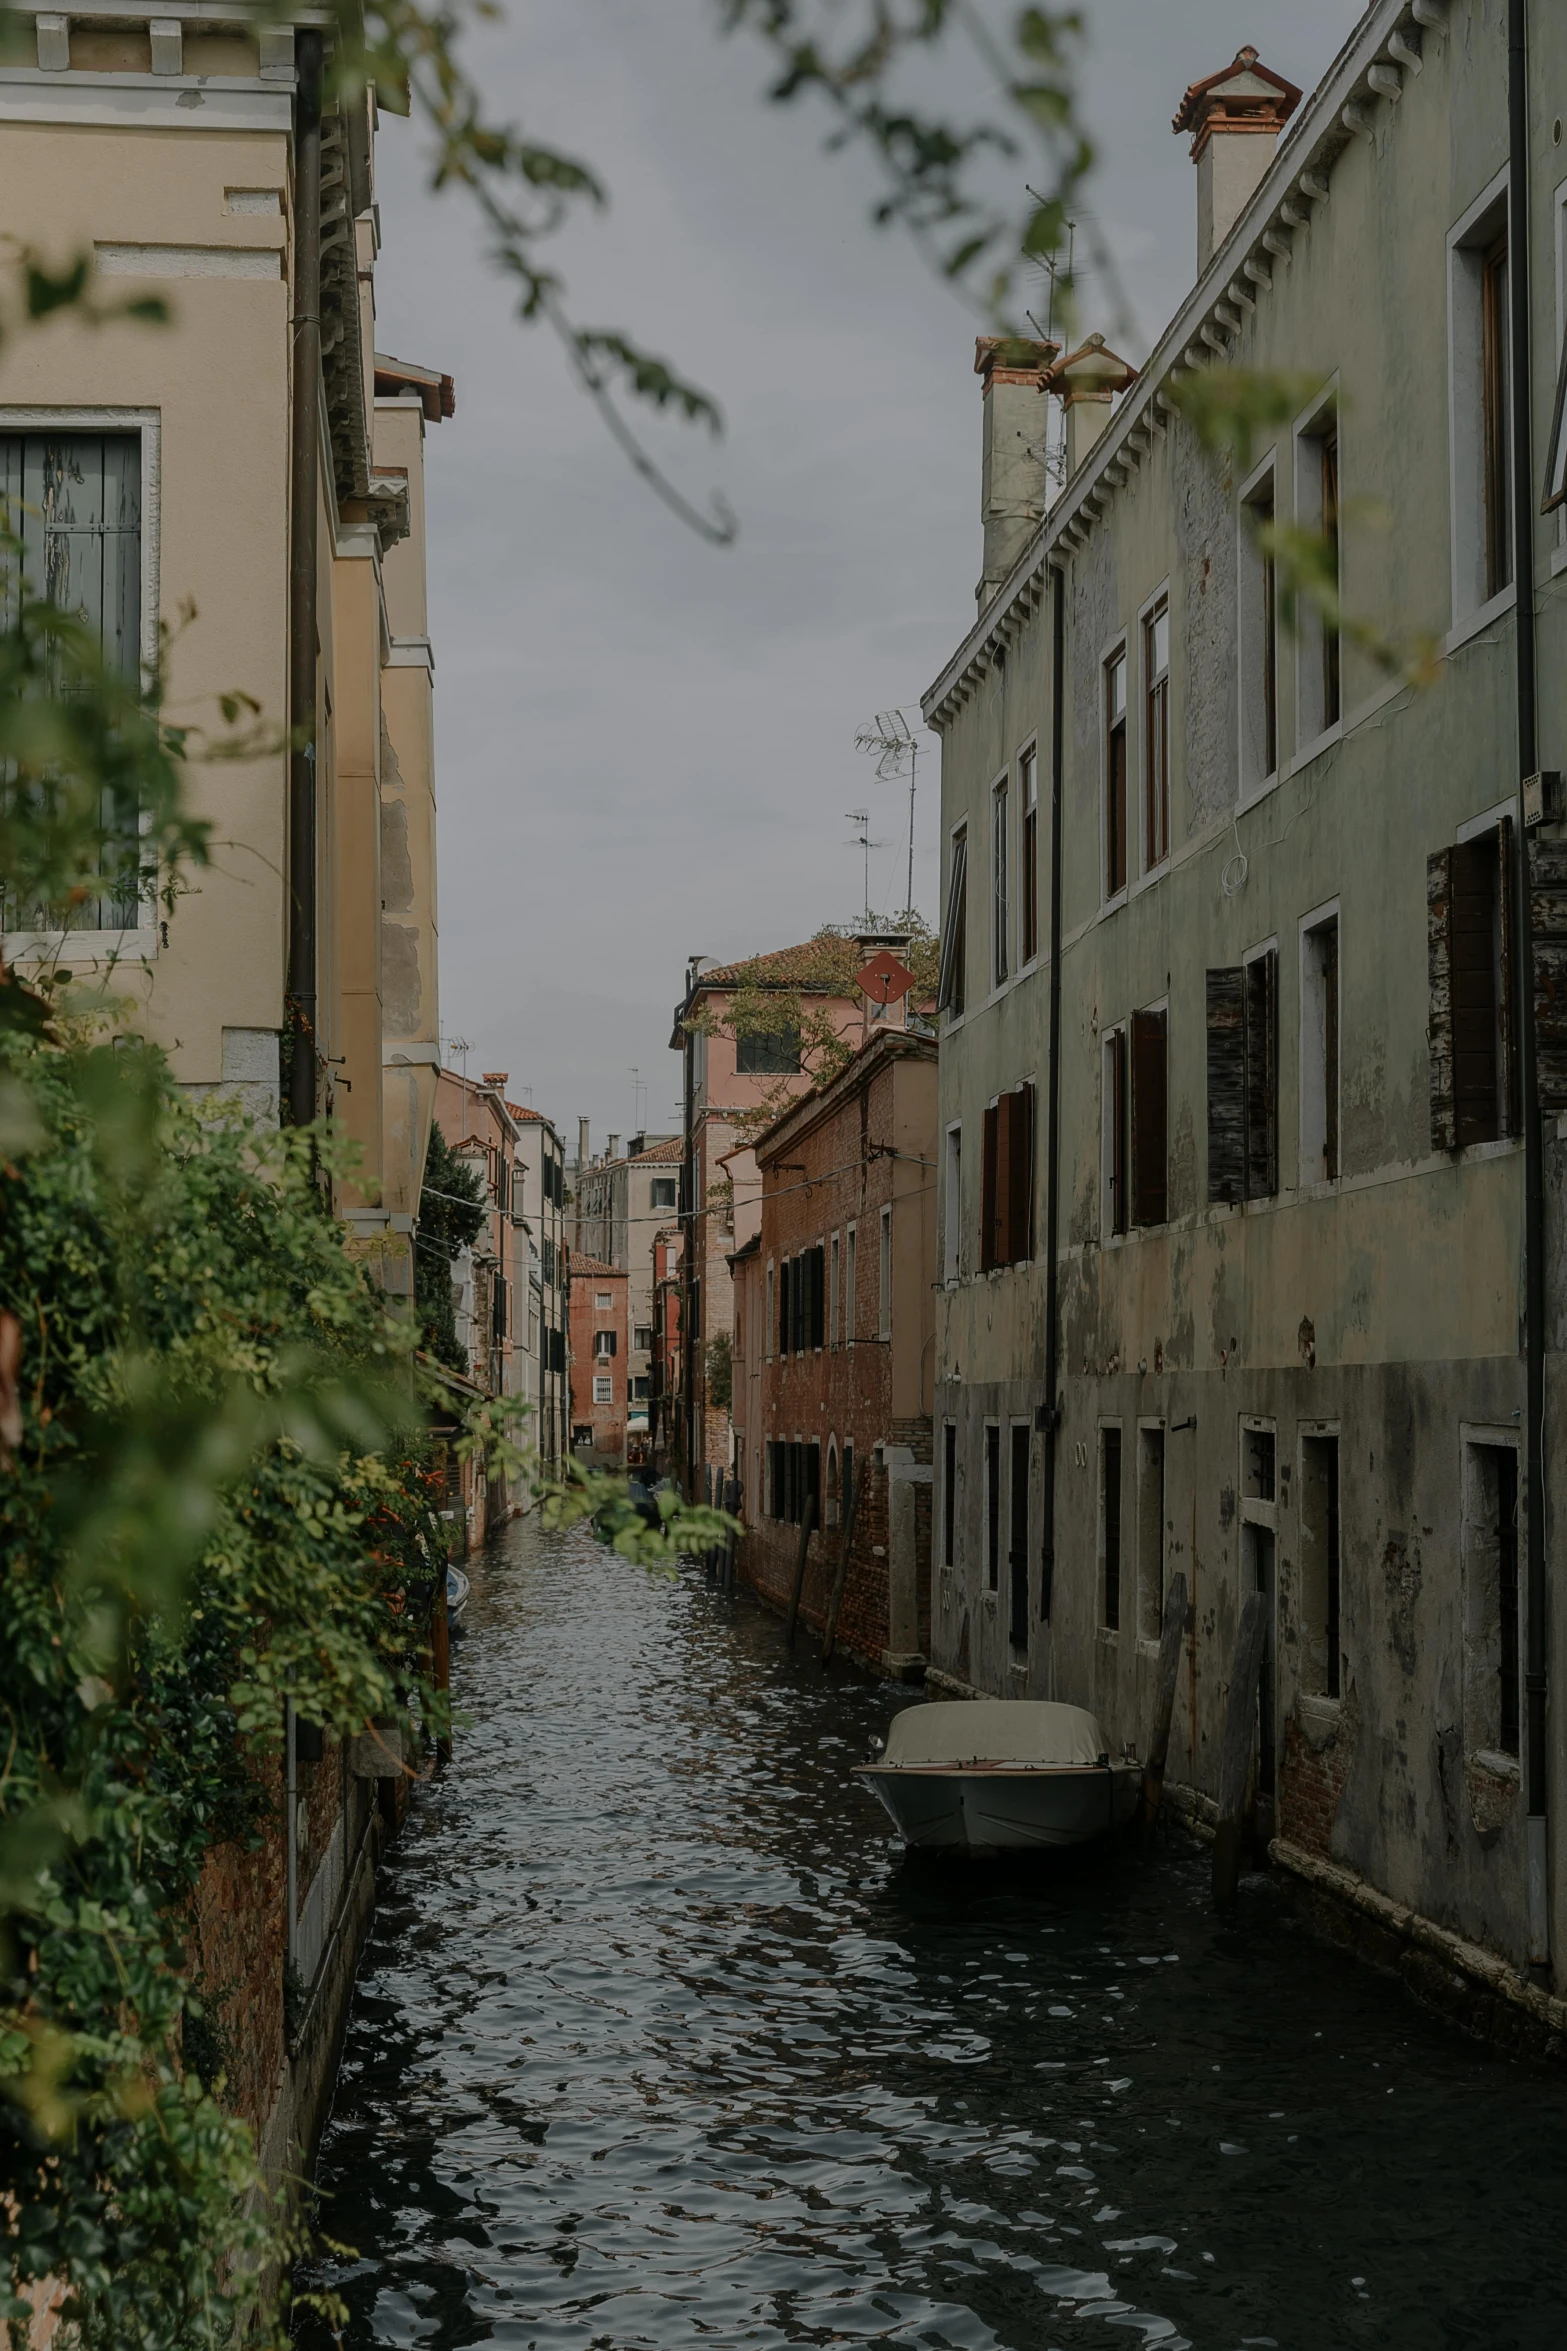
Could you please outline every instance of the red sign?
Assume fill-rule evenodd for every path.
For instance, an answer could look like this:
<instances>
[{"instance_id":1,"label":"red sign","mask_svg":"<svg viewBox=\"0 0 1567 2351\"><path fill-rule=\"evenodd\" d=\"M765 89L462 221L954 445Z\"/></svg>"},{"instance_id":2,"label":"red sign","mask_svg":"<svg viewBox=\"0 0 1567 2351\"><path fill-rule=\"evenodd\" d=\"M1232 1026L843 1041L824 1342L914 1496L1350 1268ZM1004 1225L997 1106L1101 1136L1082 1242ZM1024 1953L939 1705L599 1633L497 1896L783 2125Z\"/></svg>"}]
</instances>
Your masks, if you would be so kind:
<instances>
[{"instance_id":1,"label":"red sign","mask_svg":"<svg viewBox=\"0 0 1567 2351\"><path fill-rule=\"evenodd\" d=\"M883 1007L902 998L913 985L913 974L888 948L877 953L858 975L857 986L871 1001Z\"/></svg>"}]
</instances>

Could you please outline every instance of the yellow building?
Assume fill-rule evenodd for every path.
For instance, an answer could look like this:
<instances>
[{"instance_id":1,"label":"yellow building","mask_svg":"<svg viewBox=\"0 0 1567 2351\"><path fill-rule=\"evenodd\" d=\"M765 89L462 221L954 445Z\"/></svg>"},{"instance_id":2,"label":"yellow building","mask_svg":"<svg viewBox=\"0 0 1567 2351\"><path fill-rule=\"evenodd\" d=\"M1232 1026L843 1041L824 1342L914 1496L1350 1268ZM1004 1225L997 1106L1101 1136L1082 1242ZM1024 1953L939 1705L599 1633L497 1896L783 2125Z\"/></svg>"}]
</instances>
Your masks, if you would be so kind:
<instances>
[{"instance_id":1,"label":"yellow building","mask_svg":"<svg viewBox=\"0 0 1567 2351\"><path fill-rule=\"evenodd\" d=\"M173 0L153 17L98 0L67 15L37 14L35 53L0 63L0 210L10 235L55 263L90 252L101 296L160 295L169 323L92 325L70 312L10 344L0 374L0 481L16 495L33 575L98 624L127 667L166 658L166 710L174 722L221 733L218 697L243 693L260 707L264 748L233 761L194 758L189 797L212 827L213 854L167 916L154 900L95 902L65 931L8 932L4 954L106 973L192 1093L233 1093L255 1114L302 1122L325 1110L340 1120L361 1158L333 1204L383 1260L388 1287L412 1293L411 1245L438 1061L431 654L425 598L423 434L454 406L449 377L374 354L375 96L323 103L323 34L247 22L244 10Z\"/></svg>"}]
</instances>

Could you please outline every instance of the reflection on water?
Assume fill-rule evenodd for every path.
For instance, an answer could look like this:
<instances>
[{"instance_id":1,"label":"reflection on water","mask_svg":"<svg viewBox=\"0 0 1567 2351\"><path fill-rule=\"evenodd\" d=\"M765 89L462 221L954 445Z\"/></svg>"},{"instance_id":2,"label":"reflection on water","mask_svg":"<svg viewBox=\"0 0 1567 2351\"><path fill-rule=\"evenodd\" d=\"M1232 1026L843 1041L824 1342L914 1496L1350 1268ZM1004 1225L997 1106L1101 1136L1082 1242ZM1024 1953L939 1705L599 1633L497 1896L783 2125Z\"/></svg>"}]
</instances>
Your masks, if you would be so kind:
<instances>
[{"instance_id":1,"label":"reflection on water","mask_svg":"<svg viewBox=\"0 0 1567 2351\"><path fill-rule=\"evenodd\" d=\"M1207 1909L1205 1861L1177 1840L1151 1865L1127 1852L1028 1870L906 1863L846 1771L906 1693L783 1661L780 1627L746 1601L651 1580L581 1537L547 1538L522 1525L477 1565L457 1697L470 1719L449 1772L422 1790L383 1881L320 2165L324 2229L358 2253L327 2272L351 2304L350 2346L505 2346L534 2351L881 2343L1042 2351L1127 2345L1509 2351L1567 2340L1567 2090L1554 2074L1485 2059L1419 2016L1398 1992L1307 1941L1259 1881L1226 1928Z\"/></svg>"}]
</instances>

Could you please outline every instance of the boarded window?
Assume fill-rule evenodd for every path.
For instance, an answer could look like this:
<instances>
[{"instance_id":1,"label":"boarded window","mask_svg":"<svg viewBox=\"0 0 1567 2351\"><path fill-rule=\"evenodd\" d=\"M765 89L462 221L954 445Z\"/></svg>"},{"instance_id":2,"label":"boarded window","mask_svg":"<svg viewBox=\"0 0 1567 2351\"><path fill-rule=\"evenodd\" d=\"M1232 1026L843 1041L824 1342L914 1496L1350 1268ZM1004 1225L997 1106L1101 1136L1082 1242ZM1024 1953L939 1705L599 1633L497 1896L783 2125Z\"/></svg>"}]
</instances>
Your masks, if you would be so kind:
<instances>
[{"instance_id":1,"label":"boarded window","mask_svg":"<svg viewBox=\"0 0 1567 2351\"><path fill-rule=\"evenodd\" d=\"M1553 1117L1567 1111L1567 845L1544 841L1538 831L1528 834L1534 977L1534 1005L1539 1103L1542 1113Z\"/></svg>"},{"instance_id":2,"label":"boarded window","mask_svg":"<svg viewBox=\"0 0 1567 2351\"><path fill-rule=\"evenodd\" d=\"M1028 1553L1031 1429L1024 1423L1012 1427L1009 1494L1009 1638L1012 1649L1026 1652L1028 1645Z\"/></svg>"},{"instance_id":3,"label":"boarded window","mask_svg":"<svg viewBox=\"0 0 1567 2351\"><path fill-rule=\"evenodd\" d=\"M1027 1084L1007 1092L985 1110L982 1133L981 1206L981 1266L986 1271L1023 1261L1033 1254L1034 1133L1035 1125L1034 1087Z\"/></svg>"},{"instance_id":4,"label":"boarded window","mask_svg":"<svg viewBox=\"0 0 1567 2351\"><path fill-rule=\"evenodd\" d=\"M1106 1221L1109 1232L1118 1235L1129 1230L1128 1098L1127 1037L1125 1029L1116 1029L1105 1038L1102 1107L1105 1165Z\"/></svg>"},{"instance_id":5,"label":"boarded window","mask_svg":"<svg viewBox=\"0 0 1567 2351\"><path fill-rule=\"evenodd\" d=\"M1517 1083L1512 978L1512 822L1508 819L1475 839L1436 853L1428 861L1428 952L1431 1139L1434 1149L1446 1150L1492 1140L1517 1130Z\"/></svg>"},{"instance_id":6,"label":"boarded window","mask_svg":"<svg viewBox=\"0 0 1567 2351\"><path fill-rule=\"evenodd\" d=\"M1206 980L1208 1123L1208 1200L1214 1203L1273 1196L1278 1190L1278 956L1271 948L1242 966L1209 970Z\"/></svg>"},{"instance_id":7,"label":"boarded window","mask_svg":"<svg viewBox=\"0 0 1567 2351\"><path fill-rule=\"evenodd\" d=\"M1160 1010L1134 1012L1131 1027L1131 1094L1132 1222L1141 1227L1165 1222L1168 1214L1167 1189L1168 1135L1167 1014Z\"/></svg>"},{"instance_id":8,"label":"boarded window","mask_svg":"<svg viewBox=\"0 0 1567 2351\"><path fill-rule=\"evenodd\" d=\"M986 1572L988 1589L995 1592L999 1587L999 1573L1001 1530L1001 1432L998 1426L988 1424L985 1431L986 1492Z\"/></svg>"},{"instance_id":9,"label":"boarded window","mask_svg":"<svg viewBox=\"0 0 1567 2351\"><path fill-rule=\"evenodd\" d=\"M1300 1509L1300 1671L1302 1688L1311 1693L1336 1698L1341 1694L1340 1573L1340 1452L1337 1434L1302 1438Z\"/></svg>"}]
</instances>

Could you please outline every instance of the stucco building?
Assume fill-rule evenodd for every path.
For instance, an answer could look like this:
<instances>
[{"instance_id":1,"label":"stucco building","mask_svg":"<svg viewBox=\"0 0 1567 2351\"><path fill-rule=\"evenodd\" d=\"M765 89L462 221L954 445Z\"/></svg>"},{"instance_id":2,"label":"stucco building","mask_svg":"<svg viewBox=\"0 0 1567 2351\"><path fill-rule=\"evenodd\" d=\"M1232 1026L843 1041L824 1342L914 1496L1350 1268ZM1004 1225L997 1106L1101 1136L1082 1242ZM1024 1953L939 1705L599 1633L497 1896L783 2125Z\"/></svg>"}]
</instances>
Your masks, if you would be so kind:
<instances>
[{"instance_id":1,"label":"stucco building","mask_svg":"<svg viewBox=\"0 0 1567 2351\"><path fill-rule=\"evenodd\" d=\"M800 1608L803 1621L820 1630L836 1581L843 1577L837 1643L885 1671L911 1675L925 1664L930 1623L931 1423L933 1368L937 1051L934 1039L898 1025L879 1030L832 1081L790 1106L753 1144L760 1189L758 1226L734 1256L734 1422L745 1534L739 1555L742 1576L778 1607L790 1600L808 1502L815 1506ZM843 1552L849 1486L859 1488L849 1551Z\"/></svg>"},{"instance_id":2,"label":"stucco building","mask_svg":"<svg viewBox=\"0 0 1567 2351\"><path fill-rule=\"evenodd\" d=\"M516 1393L527 1396L532 1413L526 1432L547 1467L561 1463L569 1446L566 1165L561 1137L550 1121L531 1107L511 1102L507 1107L516 1129L512 1215L519 1228L518 1281L526 1261L528 1296L526 1316L518 1327L522 1361Z\"/></svg>"},{"instance_id":3,"label":"stucco building","mask_svg":"<svg viewBox=\"0 0 1567 2351\"><path fill-rule=\"evenodd\" d=\"M627 1438L630 1451L640 1465L651 1452L651 1412L655 1375L655 1253L657 1240L678 1218L679 1171L684 1152L680 1137L637 1134L620 1153L618 1136L611 1136L604 1157L586 1162L575 1184L577 1246L625 1271L628 1278Z\"/></svg>"},{"instance_id":4,"label":"stucco building","mask_svg":"<svg viewBox=\"0 0 1567 2351\"><path fill-rule=\"evenodd\" d=\"M570 1262L570 1419L572 1456L586 1467L618 1469L625 1465L628 1421L627 1330L628 1278L624 1268L573 1250Z\"/></svg>"},{"instance_id":5,"label":"stucco building","mask_svg":"<svg viewBox=\"0 0 1567 2351\"><path fill-rule=\"evenodd\" d=\"M1555 1003L1567 861L1549 784L1520 795L1520 774L1567 765L1562 521L1543 509L1561 343L1567 18L1534 7L1518 138L1509 132L1508 9L1497 0L1378 0L1305 101L1251 52L1187 91L1176 120L1197 164L1199 278L1135 375L1101 345L980 347L987 483L981 610L924 702L943 753L944 930L934 1663L952 1687L1054 1694L1095 1706L1114 1744L1146 1738L1164 1586L1179 1569L1192 1599L1169 1769L1199 1812L1209 1805L1242 1596L1263 1591L1271 1630L1258 1701L1257 1813L1279 1859L1411 1948L1427 1934L1475 1981L1567 1980L1567 1800L1557 1698L1566 1612L1554 1606L1561 1256L1540 1237L1561 1214L1562 1033ZM1293 389L1225 462L1204 455L1176 398L1228 361L1277 372ZM1338 595L1287 624L1275 526L1310 530ZM1036 460L1048 401L1065 404L1068 475L1058 493ZM1541 814L1522 892L1520 818ZM1377 631L1425 655L1388 665Z\"/></svg>"},{"instance_id":6,"label":"stucco building","mask_svg":"<svg viewBox=\"0 0 1567 2351\"><path fill-rule=\"evenodd\" d=\"M447 1145L479 1183L485 1204L484 1226L470 1248L460 1251L452 1267L458 1343L466 1350L470 1377L485 1397L537 1402L537 1357L526 1345L530 1290L530 1245L522 1203L525 1182L518 1141L525 1128L506 1099L507 1071L488 1072L476 1080L444 1068L437 1073L434 1111ZM482 1469L478 1473L483 1524L489 1530L521 1506L523 1496L512 1493L505 1478L486 1478Z\"/></svg>"}]
</instances>

